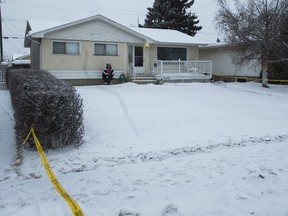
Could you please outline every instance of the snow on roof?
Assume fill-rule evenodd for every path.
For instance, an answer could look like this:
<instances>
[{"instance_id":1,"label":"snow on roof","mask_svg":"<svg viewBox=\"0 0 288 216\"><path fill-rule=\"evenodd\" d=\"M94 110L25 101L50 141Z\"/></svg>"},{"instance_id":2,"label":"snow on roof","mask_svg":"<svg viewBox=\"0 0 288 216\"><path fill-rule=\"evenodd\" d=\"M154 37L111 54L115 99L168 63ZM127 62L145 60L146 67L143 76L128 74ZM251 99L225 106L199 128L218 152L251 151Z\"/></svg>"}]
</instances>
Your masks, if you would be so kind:
<instances>
[{"instance_id":1,"label":"snow on roof","mask_svg":"<svg viewBox=\"0 0 288 216\"><path fill-rule=\"evenodd\" d=\"M11 63L15 65L21 65L26 64L30 64L30 60L13 60Z\"/></svg>"},{"instance_id":2,"label":"snow on roof","mask_svg":"<svg viewBox=\"0 0 288 216\"><path fill-rule=\"evenodd\" d=\"M12 54L12 60L22 60L26 58L30 57L30 54Z\"/></svg>"},{"instance_id":3,"label":"snow on roof","mask_svg":"<svg viewBox=\"0 0 288 216\"><path fill-rule=\"evenodd\" d=\"M125 30L132 30L138 34L140 36L148 38L157 43L162 43L181 44L185 44L206 45L210 43L206 41L197 33L195 37L190 36L179 31L166 29L139 28L135 28L123 26L122 25L118 23L121 28L128 28ZM29 32L30 35L38 33L44 32L48 30L53 30L53 28L56 28L74 23L75 21L65 22L50 21L38 20L28 20L31 29ZM98 18L103 19L108 21L109 19L101 15L97 15L97 16L90 17L80 20L76 21L77 22L82 21L89 20L93 18Z\"/></svg>"},{"instance_id":4,"label":"snow on roof","mask_svg":"<svg viewBox=\"0 0 288 216\"><path fill-rule=\"evenodd\" d=\"M219 42L217 43L213 43L206 45L200 46L201 49L212 49L225 48L231 46L225 42Z\"/></svg>"},{"instance_id":5,"label":"snow on roof","mask_svg":"<svg viewBox=\"0 0 288 216\"><path fill-rule=\"evenodd\" d=\"M130 28L133 30L157 42L166 43L186 44L190 43L191 44L195 44L202 45L207 44L207 43L200 39L197 35L197 33L195 37L190 36L179 31L167 29L161 29L143 28Z\"/></svg>"},{"instance_id":6,"label":"snow on roof","mask_svg":"<svg viewBox=\"0 0 288 216\"><path fill-rule=\"evenodd\" d=\"M53 28L69 23L67 22L55 21L39 20L28 20L31 30L29 33L32 34L36 33Z\"/></svg>"}]
</instances>

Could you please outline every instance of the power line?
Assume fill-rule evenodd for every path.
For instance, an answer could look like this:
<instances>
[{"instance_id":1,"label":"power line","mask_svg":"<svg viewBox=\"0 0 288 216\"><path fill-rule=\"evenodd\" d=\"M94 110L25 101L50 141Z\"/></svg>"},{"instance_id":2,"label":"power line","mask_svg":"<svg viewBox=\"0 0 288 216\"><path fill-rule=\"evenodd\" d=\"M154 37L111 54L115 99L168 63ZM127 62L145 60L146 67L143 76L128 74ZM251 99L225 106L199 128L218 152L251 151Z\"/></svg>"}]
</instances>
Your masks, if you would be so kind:
<instances>
[{"instance_id":1,"label":"power line","mask_svg":"<svg viewBox=\"0 0 288 216\"><path fill-rule=\"evenodd\" d=\"M4 21L9 22L26 22L27 20L28 19L21 18L17 18L7 17L3 17L2 15L2 21L6 22Z\"/></svg>"},{"instance_id":2,"label":"power line","mask_svg":"<svg viewBox=\"0 0 288 216\"><path fill-rule=\"evenodd\" d=\"M12 26L13 27L18 30L22 31L23 33L25 31L25 27L24 29L17 26L11 23L10 23L3 21L3 22L8 29L12 32L12 30L10 29L8 25Z\"/></svg>"},{"instance_id":3,"label":"power line","mask_svg":"<svg viewBox=\"0 0 288 216\"><path fill-rule=\"evenodd\" d=\"M16 49L21 50L23 48L23 44L21 42L21 45L19 44L18 43L16 47L15 44L10 42L8 39L5 39L5 43L9 43L8 44Z\"/></svg>"},{"instance_id":4,"label":"power line","mask_svg":"<svg viewBox=\"0 0 288 216\"><path fill-rule=\"evenodd\" d=\"M22 36L8 35L3 35L3 37L2 35L3 39L19 39L23 40L25 38Z\"/></svg>"},{"instance_id":5,"label":"power line","mask_svg":"<svg viewBox=\"0 0 288 216\"><path fill-rule=\"evenodd\" d=\"M110 10L105 10L101 9L101 11L94 10L88 9L75 8L71 7L67 7L67 5L59 5L51 4L35 2L31 3L27 2L19 3L10 2L6 4L19 5L30 7L41 7L47 9L47 8L60 10L73 11L78 11L94 13L109 13L117 14L132 15L143 15L143 11L128 10L124 10L120 11L118 10L114 10L108 9Z\"/></svg>"}]
</instances>

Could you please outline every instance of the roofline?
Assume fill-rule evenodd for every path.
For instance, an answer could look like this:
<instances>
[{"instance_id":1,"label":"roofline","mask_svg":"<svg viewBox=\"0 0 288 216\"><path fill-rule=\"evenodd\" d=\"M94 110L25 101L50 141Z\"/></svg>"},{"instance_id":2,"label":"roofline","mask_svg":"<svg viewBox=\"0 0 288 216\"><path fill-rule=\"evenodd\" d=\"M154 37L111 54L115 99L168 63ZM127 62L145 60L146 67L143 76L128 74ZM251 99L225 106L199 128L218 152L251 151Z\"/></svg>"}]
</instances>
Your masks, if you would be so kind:
<instances>
[{"instance_id":1,"label":"roofline","mask_svg":"<svg viewBox=\"0 0 288 216\"><path fill-rule=\"evenodd\" d=\"M181 45L185 46L190 45L197 46L201 47L199 46L206 46L210 44L206 43L185 43L169 42L165 42L157 41L156 44L159 45L164 45L179 46L183 46Z\"/></svg>"},{"instance_id":2,"label":"roofline","mask_svg":"<svg viewBox=\"0 0 288 216\"><path fill-rule=\"evenodd\" d=\"M187 45L204 46L210 44L208 43L184 43L166 42L156 41L153 39L132 29L106 17L100 14L97 14L97 15L70 22L65 23L61 25L50 28L37 32L30 34L29 32L32 30L30 25L29 20L27 21L26 32L24 43L24 47L30 47L32 38L33 39L39 39L44 38L46 34L59 30L81 24L87 22L92 21L97 19L107 23L132 35L143 40L144 43L151 43L161 45Z\"/></svg>"},{"instance_id":3,"label":"roofline","mask_svg":"<svg viewBox=\"0 0 288 216\"><path fill-rule=\"evenodd\" d=\"M209 45L209 44L202 46L199 47L200 49L205 50L210 49L225 48L229 48L232 46L226 43L224 44L213 44Z\"/></svg>"},{"instance_id":4,"label":"roofline","mask_svg":"<svg viewBox=\"0 0 288 216\"><path fill-rule=\"evenodd\" d=\"M32 38L44 38L47 33L49 33L66 28L81 24L87 22L97 19L105 22L108 23L113 26L129 33L132 34L137 37L150 41L154 41L154 40L133 30L128 27L127 27L100 14L97 14L97 15L70 22L66 23L62 25L57 26L47 29L37 32L30 34L29 35L29 31L27 32L26 33L26 37L29 36ZM28 20L27 25L29 24L29 21ZM30 30L31 32L31 28L30 26Z\"/></svg>"}]
</instances>

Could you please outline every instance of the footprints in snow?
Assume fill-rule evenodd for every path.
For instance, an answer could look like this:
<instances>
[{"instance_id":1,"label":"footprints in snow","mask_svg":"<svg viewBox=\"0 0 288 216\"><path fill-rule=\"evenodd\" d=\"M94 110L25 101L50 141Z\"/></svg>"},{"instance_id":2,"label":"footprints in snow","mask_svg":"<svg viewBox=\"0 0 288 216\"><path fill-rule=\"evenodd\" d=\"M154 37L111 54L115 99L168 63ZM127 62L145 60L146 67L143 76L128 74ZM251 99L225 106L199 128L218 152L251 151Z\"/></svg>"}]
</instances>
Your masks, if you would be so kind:
<instances>
[{"instance_id":1,"label":"footprints in snow","mask_svg":"<svg viewBox=\"0 0 288 216\"><path fill-rule=\"evenodd\" d=\"M177 207L173 204L170 204L166 206L163 211L161 215L162 216L180 216L180 213L179 215ZM134 211L123 209L121 210L120 211L119 216L142 216L141 213Z\"/></svg>"}]
</instances>

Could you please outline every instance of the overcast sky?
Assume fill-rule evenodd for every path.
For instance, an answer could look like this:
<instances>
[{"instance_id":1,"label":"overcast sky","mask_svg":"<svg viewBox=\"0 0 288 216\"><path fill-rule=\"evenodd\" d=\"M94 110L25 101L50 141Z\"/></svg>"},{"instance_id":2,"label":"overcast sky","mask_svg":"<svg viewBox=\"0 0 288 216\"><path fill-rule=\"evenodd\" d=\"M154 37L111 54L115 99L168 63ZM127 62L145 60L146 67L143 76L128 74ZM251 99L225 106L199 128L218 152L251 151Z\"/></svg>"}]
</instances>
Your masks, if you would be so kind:
<instances>
[{"instance_id":1,"label":"overcast sky","mask_svg":"<svg viewBox=\"0 0 288 216\"><path fill-rule=\"evenodd\" d=\"M27 20L32 19L43 20L66 21L74 20L91 16L98 14L101 14L115 21L127 26L135 25L136 27L138 21L143 24L147 11L147 7L152 7L154 0L124 0L120 1L114 0L56 0L1 0L3 36L7 39L3 39L4 55L12 56L15 53L29 53L29 49L24 49L23 45L23 41L25 30ZM191 8L191 12L197 15L202 27L201 34L206 42L215 42L218 36L217 32L214 27L214 19L217 8L216 0L195 0L194 4Z\"/></svg>"}]
</instances>

